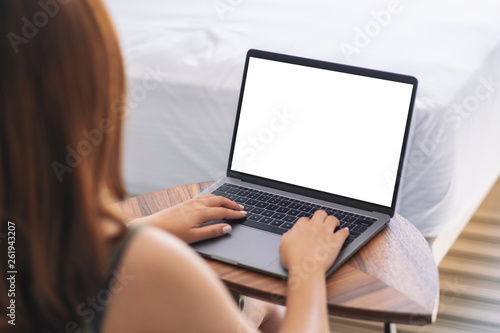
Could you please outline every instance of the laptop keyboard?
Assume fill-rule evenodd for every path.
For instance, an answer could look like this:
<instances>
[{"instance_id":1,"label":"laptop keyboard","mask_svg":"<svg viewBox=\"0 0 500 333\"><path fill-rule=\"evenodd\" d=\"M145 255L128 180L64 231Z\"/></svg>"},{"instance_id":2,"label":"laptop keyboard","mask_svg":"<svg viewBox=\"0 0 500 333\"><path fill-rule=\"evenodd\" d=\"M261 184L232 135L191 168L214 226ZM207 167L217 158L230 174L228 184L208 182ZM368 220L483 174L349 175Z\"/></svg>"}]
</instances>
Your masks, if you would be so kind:
<instances>
[{"instance_id":1,"label":"laptop keyboard","mask_svg":"<svg viewBox=\"0 0 500 333\"><path fill-rule=\"evenodd\" d=\"M332 215L338 218L340 222L340 228L348 227L351 233L345 243L350 244L362 233L377 220L375 218L367 216L331 208L291 198L232 184L225 183L212 192L212 194L224 197L243 205L248 214L245 219L241 220L243 225L249 226L279 234L283 234L293 227L294 223L301 217L312 217L315 211L321 209L326 211L328 215Z\"/></svg>"}]
</instances>

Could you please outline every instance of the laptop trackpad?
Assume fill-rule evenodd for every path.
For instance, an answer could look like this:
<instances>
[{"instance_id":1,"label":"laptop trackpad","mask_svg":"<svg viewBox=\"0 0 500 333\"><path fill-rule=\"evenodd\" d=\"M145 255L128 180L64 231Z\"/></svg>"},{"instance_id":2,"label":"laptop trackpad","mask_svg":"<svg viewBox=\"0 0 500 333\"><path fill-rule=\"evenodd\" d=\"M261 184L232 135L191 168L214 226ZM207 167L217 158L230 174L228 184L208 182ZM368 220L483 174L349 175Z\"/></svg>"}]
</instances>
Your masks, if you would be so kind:
<instances>
[{"instance_id":1,"label":"laptop trackpad","mask_svg":"<svg viewBox=\"0 0 500 333\"><path fill-rule=\"evenodd\" d=\"M232 264L236 264L246 266L252 266L258 269L264 269L279 258L279 248L281 235L275 234L257 229L237 224L233 224L231 233L220 237L195 243L191 246L198 252L210 256L217 260L224 261Z\"/></svg>"}]
</instances>

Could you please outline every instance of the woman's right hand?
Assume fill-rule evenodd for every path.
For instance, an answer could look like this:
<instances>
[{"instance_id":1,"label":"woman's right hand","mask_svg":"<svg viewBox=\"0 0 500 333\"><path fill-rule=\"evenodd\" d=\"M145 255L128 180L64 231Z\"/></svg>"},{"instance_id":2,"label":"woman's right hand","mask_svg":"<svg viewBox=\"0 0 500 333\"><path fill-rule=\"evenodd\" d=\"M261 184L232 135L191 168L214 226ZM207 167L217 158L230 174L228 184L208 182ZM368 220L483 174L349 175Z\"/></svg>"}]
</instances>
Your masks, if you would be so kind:
<instances>
[{"instance_id":1,"label":"woman's right hand","mask_svg":"<svg viewBox=\"0 0 500 333\"><path fill-rule=\"evenodd\" d=\"M327 296L325 278L325 273L331 266L338 255L349 233L348 229L334 230L341 224L336 217L327 215L325 211L319 210L314 213L312 218L300 218L290 230L282 236L280 251L281 260L284 267L288 269L287 310L280 332L329 332L329 326L327 306Z\"/></svg>"},{"instance_id":2,"label":"woman's right hand","mask_svg":"<svg viewBox=\"0 0 500 333\"><path fill-rule=\"evenodd\" d=\"M280 254L282 263L287 270L296 269L300 269L309 271L319 269L324 274L331 266L338 255L342 246L349 234L349 230L346 228L333 232L341 224L336 217L329 215L323 210L316 211L311 219L304 217L300 218L295 224L292 229L282 236L280 248Z\"/></svg>"}]
</instances>

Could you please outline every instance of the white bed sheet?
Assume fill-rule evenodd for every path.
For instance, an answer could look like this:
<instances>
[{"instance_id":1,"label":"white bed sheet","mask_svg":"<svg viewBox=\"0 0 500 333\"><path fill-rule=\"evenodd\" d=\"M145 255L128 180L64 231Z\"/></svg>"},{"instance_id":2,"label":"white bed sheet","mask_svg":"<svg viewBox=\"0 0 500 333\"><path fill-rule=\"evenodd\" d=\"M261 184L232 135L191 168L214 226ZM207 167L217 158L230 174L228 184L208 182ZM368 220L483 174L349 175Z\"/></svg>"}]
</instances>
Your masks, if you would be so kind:
<instances>
[{"instance_id":1,"label":"white bed sheet","mask_svg":"<svg viewBox=\"0 0 500 333\"><path fill-rule=\"evenodd\" d=\"M353 2L335 1L260 0L250 1L218 0L212 1L106 0L116 23L123 47L129 81L129 112L125 136L125 177L131 194L140 194L172 186L218 178L224 174L232 132L245 54L249 47L414 75L420 80L405 171L397 211L414 223L425 236L435 236L448 228L480 200L500 172L500 85L500 1L381 1L365 0ZM480 89L485 98L477 98L476 106L474 97ZM462 105L462 113L457 112L455 105Z\"/></svg>"}]
</instances>

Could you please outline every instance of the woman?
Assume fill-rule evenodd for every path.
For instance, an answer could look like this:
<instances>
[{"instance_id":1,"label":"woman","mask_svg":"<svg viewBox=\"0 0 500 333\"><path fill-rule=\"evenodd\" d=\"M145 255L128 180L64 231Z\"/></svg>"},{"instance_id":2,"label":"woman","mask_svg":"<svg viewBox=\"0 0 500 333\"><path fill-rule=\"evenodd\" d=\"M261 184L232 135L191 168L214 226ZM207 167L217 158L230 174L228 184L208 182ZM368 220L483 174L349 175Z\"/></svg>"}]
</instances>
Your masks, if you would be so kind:
<instances>
[{"instance_id":1,"label":"woman","mask_svg":"<svg viewBox=\"0 0 500 333\"><path fill-rule=\"evenodd\" d=\"M255 332L259 324L263 330L270 329L270 307L250 300L241 313L223 285L209 268L185 243L221 235L231 231L228 224L200 227L203 222L214 219L238 219L245 216L244 208L227 199L208 195L130 223L141 227L127 228L118 214L110 210L109 203L124 198L125 192L121 172L121 141L125 99L125 80L122 60L116 34L101 0L0 0L0 184L0 203L1 233L6 234L9 228L15 227L15 243L2 239L0 294L2 309L14 306L14 315L0 317L0 331L74 332ZM280 249L282 262L296 282L288 287L287 308L280 332L328 332L325 282L324 273L333 262L348 234L347 230L334 231L339 221L319 210L311 219L303 218L283 237ZM304 277L298 274L301 266L313 258L317 268ZM319 243L332 249L328 258L313 255ZM17 272L12 280L7 280L7 263ZM16 252L7 257L7 244Z\"/></svg>"}]
</instances>

